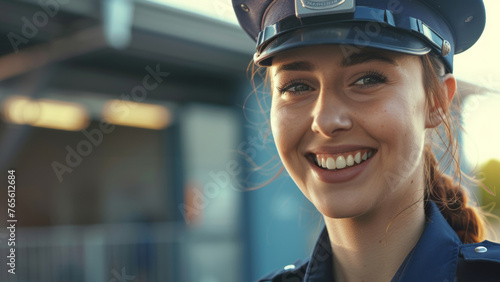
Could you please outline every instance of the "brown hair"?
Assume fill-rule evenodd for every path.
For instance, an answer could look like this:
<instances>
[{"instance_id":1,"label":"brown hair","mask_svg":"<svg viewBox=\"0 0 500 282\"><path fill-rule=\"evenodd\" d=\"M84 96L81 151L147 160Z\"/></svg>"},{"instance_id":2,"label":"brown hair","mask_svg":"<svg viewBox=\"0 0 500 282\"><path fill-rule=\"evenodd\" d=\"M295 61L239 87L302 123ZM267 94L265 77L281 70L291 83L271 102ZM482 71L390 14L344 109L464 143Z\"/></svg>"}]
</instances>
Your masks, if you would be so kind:
<instances>
[{"instance_id":1,"label":"brown hair","mask_svg":"<svg viewBox=\"0 0 500 282\"><path fill-rule=\"evenodd\" d=\"M426 93L427 105L431 107L442 108L443 112L439 114L442 121L442 131L437 127L435 131L444 145L445 152L449 156L448 160L444 165L444 169L448 169L451 164L454 171L454 178L459 180L456 182L451 176L444 174L444 170L440 170L439 166L445 158L441 158L438 163L435 155L432 150L433 141L425 147L424 157L426 185L424 199L426 201L433 201L439 208L444 217L459 237L463 243L474 243L483 241L485 236L485 222L482 211L477 207L468 205L468 196L466 191L462 185L462 173L460 169L458 150L458 146L456 142L457 126L456 122L451 115L451 109L445 92L442 90L441 85L444 75L444 69L438 58L433 55L426 55L421 57L423 69L423 81Z\"/></svg>"}]
</instances>

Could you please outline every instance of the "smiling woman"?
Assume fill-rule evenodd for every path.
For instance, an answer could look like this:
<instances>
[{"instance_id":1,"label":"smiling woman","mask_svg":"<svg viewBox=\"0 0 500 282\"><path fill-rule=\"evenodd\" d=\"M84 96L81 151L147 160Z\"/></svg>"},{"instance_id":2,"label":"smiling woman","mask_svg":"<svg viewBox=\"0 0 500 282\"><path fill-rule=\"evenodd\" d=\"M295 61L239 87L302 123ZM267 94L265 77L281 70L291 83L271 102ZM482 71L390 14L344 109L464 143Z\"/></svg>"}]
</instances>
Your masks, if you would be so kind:
<instances>
[{"instance_id":1,"label":"smiling woman","mask_svg":"<svg viewBox=\"0 0 500 282\"><path fill-rule=\"evenodd\" d=\"M286 169L307 198L313 202L320 212L328 218L341 218L362 217L378 207L394 210L397 205L410 206L423 197L424 177L422 157L415 159L414 152L422 156L425 133L424 128L433 126L430 120L426 122L426 107L422 78L413 74L423 72L419 58L414 56L402 56L395 53L382 53L378 56L364 54L345 65L345 58L337 46L323 45L305 47L276 55L270 70L275 86L272 93L271 124L279 154ZM387 185L386 172L398 172L401 165L401 160L410 160L408 172L401 175L396 187ZM310 66L307 68L289 68L294 65Z\"/></svg>"},{"instance_id":2,"label":"smiling woman","mask_svg":"<svg viewBox=\"0 0 500 282\"><path fill-rule=\"evenodd\" d=\"M495 281L500 275L500 245L484 240L484 223L481 210L468 204L466 190L441 171L432 149L435 145L429 136L434 131L440 133L439 126L443 128L442 145L453 161L456 178L461 179L450 106L456 91L456 80L453 74L453 55L471 47L480 36L484 27L485 10L481 0L448 2L443 0L357 1L256 0L252 1L233 0L233 5L242 28L257 41L257 51L254 57L255 64L266 68L271 84L272 102L270 116L271 129L281 161L292 179L323 216L326 225L309 260L265 277L261 281Z\"/></svg>"}]
</instances>

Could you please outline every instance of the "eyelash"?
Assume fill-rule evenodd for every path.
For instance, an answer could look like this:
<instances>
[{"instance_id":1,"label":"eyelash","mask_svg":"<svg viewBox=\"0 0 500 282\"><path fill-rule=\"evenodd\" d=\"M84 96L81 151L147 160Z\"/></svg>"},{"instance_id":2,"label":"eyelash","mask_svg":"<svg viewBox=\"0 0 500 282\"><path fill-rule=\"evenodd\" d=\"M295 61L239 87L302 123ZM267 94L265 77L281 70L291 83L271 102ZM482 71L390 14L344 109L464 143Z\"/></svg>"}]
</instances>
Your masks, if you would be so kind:
<instances>
[{"instance_id":1,"label":"eyelash","mask_svg":"<svg viewBox=\"0 0 500 282\"><path fill-rule=\"evenodd\" d=\"M281 86L275 88L279 91L280 94L284 94L289 91L292 87L303 85L304 85L312 89L305 81L298 79L296 79L288 82ZM300 91L293 91L296 92L302 92Z\"/></svg>"},{"instance_id":2,"label":"eyelash","mask_svg":"<svg viewBox=\"0 0 500 282\"><path fill-rule=\"evenodd\" d=\"M374 70L370 70L361 77L356 80L351 86L354 86L358 82L364 79L374 79L375 81L370 83L364 84L357 85L362 88L369 88L374 86L374 85L387 82L387 77L382 73L378 71ZM284 94L294 87L304 85L312 89L312 87L307 84L304 80L296 79L291 81L290 81L281 86L276 87L276 88L280 94ZM297 93L303 92L301 91L291 91Z\"/></svg>"},{"instance_id":3,"label":"eyelash","mask_svg":"<svg viewBox=\"0 0 500 282\"><path fill-rule=\"evenodd\" d=\"M368 88L373 86L374 85L387 82L387 77L382 73L378 71L372 70L371 70L355 81L352 85L357 85L355 84L363 79L367 79L370 78L375 80L376 81L371 83L360 85L359 86L363 88Z\"/></svg>"}]
</instances>

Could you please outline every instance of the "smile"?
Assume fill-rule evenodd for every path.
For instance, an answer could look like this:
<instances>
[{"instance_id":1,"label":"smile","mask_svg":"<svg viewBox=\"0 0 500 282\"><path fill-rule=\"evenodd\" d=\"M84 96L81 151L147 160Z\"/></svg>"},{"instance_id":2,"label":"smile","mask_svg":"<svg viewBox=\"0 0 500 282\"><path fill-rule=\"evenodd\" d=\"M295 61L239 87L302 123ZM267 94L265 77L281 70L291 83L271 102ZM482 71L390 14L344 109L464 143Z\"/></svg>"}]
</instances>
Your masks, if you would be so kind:
<instances>
[{"instance_id":1,"label":"smile","mask_svg":"<svg viewBox=\"0 0 500 282\"><path fill-rule=\"evenodd\" d=\"M356 166L364 162L372 157L376 153L376 149L363 149L363 150L334 154L314 154L312 155L314 162L318 167L323 169L332 171L336 171L351 167Z\"/></svg>"}]
</instances>

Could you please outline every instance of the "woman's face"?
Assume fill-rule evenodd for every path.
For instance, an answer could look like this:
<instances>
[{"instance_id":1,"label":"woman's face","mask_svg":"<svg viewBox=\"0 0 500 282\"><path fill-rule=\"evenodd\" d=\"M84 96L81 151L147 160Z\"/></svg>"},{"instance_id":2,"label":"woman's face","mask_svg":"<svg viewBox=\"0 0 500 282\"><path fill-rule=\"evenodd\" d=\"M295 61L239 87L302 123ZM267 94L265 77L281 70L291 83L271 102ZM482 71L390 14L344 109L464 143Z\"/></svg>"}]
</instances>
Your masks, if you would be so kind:
<instances>
[{"instance_id":1,"label":"woman's face","mask_svg":"<svg viewBox=\"0 0 500 282\"><path fill-rule=\"evenodd\" d=\"M272 87L271 125L278 152L287 171L304 194L326 217L343 218L360 216L383 206L392 206L410 201L414 202L415 196L422 196L424 184L422 155L428 116L422 78L422 67L419 57L370 49L345 57L340 47L332 45L324 45L299 48L283 52L274 57L270 72Z\"/></svg>"}]
</instances>

